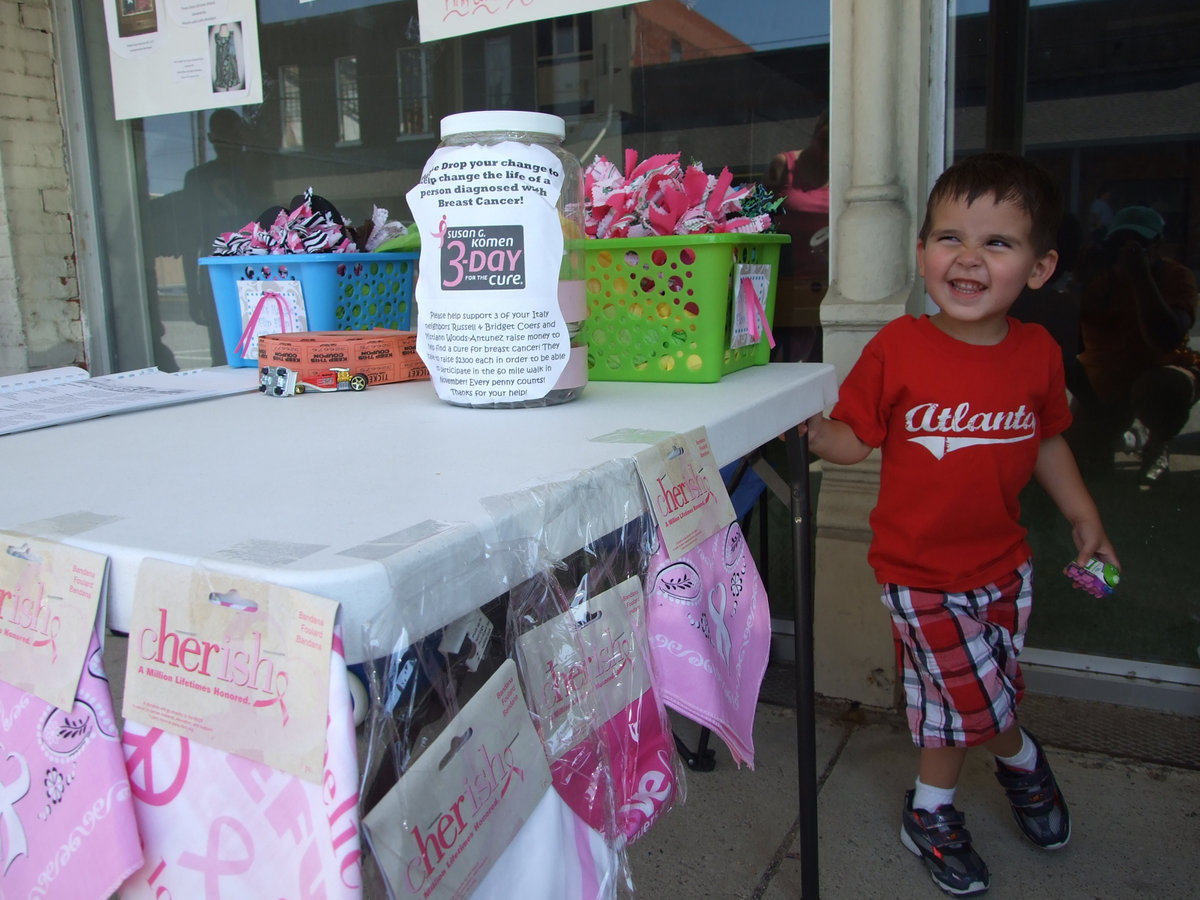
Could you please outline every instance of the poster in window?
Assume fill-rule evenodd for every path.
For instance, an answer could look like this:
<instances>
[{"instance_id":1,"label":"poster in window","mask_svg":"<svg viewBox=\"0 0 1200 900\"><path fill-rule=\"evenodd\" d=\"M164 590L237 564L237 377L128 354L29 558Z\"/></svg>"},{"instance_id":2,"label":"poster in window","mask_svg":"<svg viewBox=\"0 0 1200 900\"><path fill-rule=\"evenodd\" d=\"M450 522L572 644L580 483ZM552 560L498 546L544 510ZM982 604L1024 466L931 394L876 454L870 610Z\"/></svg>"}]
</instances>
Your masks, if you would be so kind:
<instances>
[{"instance_id":1,"label":"poster in window","mask_svg":"<svg viewBox=\"0 0 1200 900\"><path fill-rule=\"evenodd\" d=\"M124 119L261 103L263 96L255 0L106 0L105 11L116 119Z\"/></svg>"},{"instance_id":2,"label":"poster in window","mask_svg":"<svg viewBox=\"0 0 1200 900\"><path fill-rule=\"evenodd\" d=\"M417 0L421 42L425 42L459 36L506 26L633 4L644 0L522 0L515 2L508 0Z\"/></svg>"}]
</instances>

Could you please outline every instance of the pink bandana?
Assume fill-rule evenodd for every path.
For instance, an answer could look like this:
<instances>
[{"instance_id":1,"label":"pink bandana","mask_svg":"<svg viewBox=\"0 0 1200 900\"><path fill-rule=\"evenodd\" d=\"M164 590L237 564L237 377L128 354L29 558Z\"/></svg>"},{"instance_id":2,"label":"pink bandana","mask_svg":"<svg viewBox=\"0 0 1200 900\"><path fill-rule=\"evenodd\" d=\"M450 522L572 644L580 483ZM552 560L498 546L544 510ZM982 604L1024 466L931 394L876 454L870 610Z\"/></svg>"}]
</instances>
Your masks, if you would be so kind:
<instances>
[{"instance_id":1,"label":"pink bandana","mask_svg":"<svg viewBox=\"0 0 1200 900\"><path fill-rule=\"evenodd\" d=\"M143 863L108 681L104 673L99 632L94 630L73 707L67 712L0 681L0 896L36 898L70 897L79 900L110 898L127 876Z\"/></svg>"},{"instance_id":2,"label":"pink bandana","mask_svg":"<svg viewBox=\"0 0 1200 900\"><path fill-rule=\"evenodd\" d=\"M757 699L770 652L770 619L766 592L736 521L672 563L660 533L659 550L651 560L647 576L647 630L659 694L664 704L713 731L726 743L738 765L744 760L752 770L754 759L752 732Z\"/></svg>"},{"instance_id":3,"label":"pink bandana","mask_svg":"<svg viewBox=\"0 0 1200 900\"><path fill-rule=\"evenodd\" d=\"M629 844L639 839L675 801L679 787L673 766L674 746L662 723L663 714L652 688L598 728L599 741L584 740L550 763L555 788L574 812L593 829L604 831L606 799L602 792L603 777L599 773L606 764L611 768L617 831Z\"/></svg>"},{"instance_id":4,"label":"pink bandana","mask_svg":"<svg viewBox=\"0 0 1200 900\"><path fill-rule=\"evenodd\" d=\"M362 895L361 858L359 835L357 754L349 689L339 629L335 632L331 665L324 782L319 786L268 766L126 720L124 738L126 760L144 846L145 864L121 889L122 899L166 897L218 900L222 898L324 897L328 900L358 900Z\"/></svg>"}]
</instances>

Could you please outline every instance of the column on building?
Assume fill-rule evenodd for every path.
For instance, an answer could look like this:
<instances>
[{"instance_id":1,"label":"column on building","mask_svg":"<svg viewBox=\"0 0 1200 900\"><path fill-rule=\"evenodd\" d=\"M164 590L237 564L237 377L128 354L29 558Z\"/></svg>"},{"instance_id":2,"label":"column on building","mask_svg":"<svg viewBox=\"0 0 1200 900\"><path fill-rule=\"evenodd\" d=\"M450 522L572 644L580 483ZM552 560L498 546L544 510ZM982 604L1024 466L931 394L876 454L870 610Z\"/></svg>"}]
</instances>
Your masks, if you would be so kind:
<instances>
[{"instance_id":1,"label":"column on building","mask_svg":"<svg viewBox=\"0 0 1200 900\"><path fill-rule=\"evenodd\" d=\"M931 158L940 167L944 137L943 97L945 13L936 0L856 0L831 4L831 285L822 306L825 360L834 364L841 380L856 360L863 346L885 323L904 313L923 311L924 293L915 266L915 240L923 212ZM822 694L887 707L897 702L896 671L888 617L880 602L880 589L866 560L870 536L868 517L878 493L879 460L877 451L855 467L823 465L817 512L815 645L816 690Z\"/></svg>"}]
</instances>

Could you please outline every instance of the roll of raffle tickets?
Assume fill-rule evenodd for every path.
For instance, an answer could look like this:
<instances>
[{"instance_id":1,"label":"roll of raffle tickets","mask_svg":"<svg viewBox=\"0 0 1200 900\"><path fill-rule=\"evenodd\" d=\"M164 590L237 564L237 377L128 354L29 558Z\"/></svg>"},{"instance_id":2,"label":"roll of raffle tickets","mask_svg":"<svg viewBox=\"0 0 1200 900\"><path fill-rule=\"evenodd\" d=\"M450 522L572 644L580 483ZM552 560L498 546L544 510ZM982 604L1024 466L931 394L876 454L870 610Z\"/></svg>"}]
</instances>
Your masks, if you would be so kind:
<instances>
[{"instance_id":1,"label":"roll of raffle tickets","mask_svg":"<svg viewBox=\"0 0 1200 900\"><path fill-rule=\"evenodd\" d=\"M428 367L439 398L456 406L495 408L553 405L575 399L587 383L587 346L578 342L587 310L583 276L583 192L580 162L560 146L566 128L560 116L525 111L477 111L446 116L441 123L442 142L426 163L421 180L406 196L421 236L420 272L415 292L418 306L417 350Z\"/></svg>"}]
</instances>

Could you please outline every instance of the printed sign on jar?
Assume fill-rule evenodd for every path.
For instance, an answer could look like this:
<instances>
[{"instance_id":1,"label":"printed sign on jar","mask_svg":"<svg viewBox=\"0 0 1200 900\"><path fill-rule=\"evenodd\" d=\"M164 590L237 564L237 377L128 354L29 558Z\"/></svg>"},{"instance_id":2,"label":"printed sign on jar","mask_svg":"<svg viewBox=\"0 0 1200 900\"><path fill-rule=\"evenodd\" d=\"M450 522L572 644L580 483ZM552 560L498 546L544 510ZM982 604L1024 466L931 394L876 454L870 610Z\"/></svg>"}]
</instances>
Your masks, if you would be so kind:
<instances>
[{"instance_id":1,"label":"printed sign on jar","mask_svg":"<svg viewBox=\"0 0 1200 900\"><path fill-rule=\"evenodd\" d=\"M509 141L490 145L448 146L437 149L426 164L421 181L406 195L422 238L421 271L415 290L418 307L417 351L428 366L438 397L453 404L471 406L509 404L542 398L554 387L567 364L571 348L569 335L558 297L564 238L557 208L564 177L562 164L551 151L540 145Z\"/></svg>"}]
</instances>

